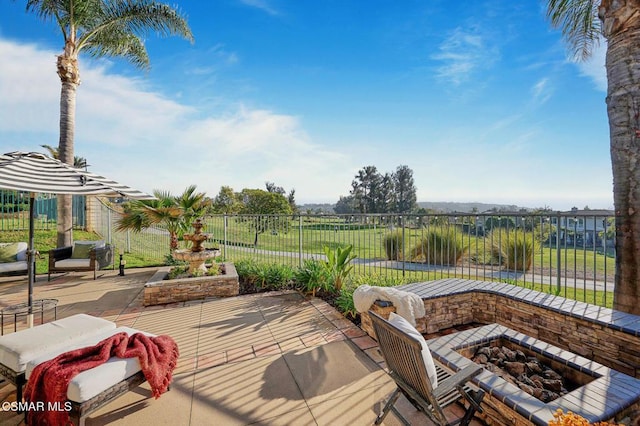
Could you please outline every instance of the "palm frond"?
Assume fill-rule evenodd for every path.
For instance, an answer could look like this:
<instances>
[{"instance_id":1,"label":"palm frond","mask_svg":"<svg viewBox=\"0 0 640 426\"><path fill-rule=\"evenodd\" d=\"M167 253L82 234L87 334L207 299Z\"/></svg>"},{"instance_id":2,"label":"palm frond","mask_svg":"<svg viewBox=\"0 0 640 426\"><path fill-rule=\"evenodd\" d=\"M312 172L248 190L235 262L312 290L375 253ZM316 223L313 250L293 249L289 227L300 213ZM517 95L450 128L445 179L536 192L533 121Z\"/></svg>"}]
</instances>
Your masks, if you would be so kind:
<instances>
[{"instance_id":1,"label":"palm frond","mask_svg":"<svg viewBox=\"0 0 640 426\"><path fill-rule=\"evenodd\" d=\"M574 58L578 60L585 60L591 55L593 48L598 46L601 36L601 22L598 16L598 8L600 1L594 0L548 0L547 17L550 21L552 26L561 30Z\"/></svg>"}]
</instances>

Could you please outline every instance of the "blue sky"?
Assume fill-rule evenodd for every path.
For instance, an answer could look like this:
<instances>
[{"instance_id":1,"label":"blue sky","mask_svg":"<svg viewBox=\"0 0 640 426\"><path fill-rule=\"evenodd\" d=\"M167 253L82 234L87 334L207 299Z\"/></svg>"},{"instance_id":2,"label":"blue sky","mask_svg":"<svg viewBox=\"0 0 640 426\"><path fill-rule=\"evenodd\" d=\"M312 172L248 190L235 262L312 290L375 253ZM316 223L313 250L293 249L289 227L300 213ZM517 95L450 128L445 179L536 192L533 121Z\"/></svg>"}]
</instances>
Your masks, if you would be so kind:
<instances>
[{"instance_id":1,"label":"blue sky","mask_svg":"<svg viewBox=\"0 0 640 426\"><path fill-rule=\"evenodd\" d=\"M544 17L543 1L356 0L185 0L178 2L196 36L194 45L180 38L147 38L152 70L142 71L119 59L81 58L81 80L77 98L75 154L87 158L91 170L145 191L161 189L179 193L192 183L213 198L224 184L236 189L263 188L266 180L290 190L295 187L297 203L334 202L349 191L354 175L364 166L375 165L383 174L406 164L413 170L419 201L474 201L566 210L572 207L613 208L612 184L605 96L604 44L587 63L571 62L559 33L551 29ZM42 151L41 144L57 146L60 83L55 70L55 59L64 44L55 26L26 13L23 2L0 2L0 151Z\"/></svg>"}]
</instances>

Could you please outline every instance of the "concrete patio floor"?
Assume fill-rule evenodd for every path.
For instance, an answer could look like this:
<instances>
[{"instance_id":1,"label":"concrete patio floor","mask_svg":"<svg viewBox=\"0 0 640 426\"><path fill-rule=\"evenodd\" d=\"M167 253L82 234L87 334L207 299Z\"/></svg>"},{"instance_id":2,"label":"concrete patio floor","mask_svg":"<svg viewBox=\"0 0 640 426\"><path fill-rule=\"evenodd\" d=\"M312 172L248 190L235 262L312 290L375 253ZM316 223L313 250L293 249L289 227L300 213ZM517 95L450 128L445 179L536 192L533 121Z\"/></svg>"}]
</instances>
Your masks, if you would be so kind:
<instances>
[{"instance_id":1,"label":"concrete patio floor","mask_svg":"<svg viewBox=\"0 0 640 426\"><path fill-rule=\"evenodd\" d=\"M94 281L91 274L68 274L47 282L45 276L38 276L34 291L34 299L50 298L59 299L57 314L58 319L78 313L86 313L114 321L120 326L127 326L157 334L168 334L176 340L180 349L180 356L170 391L157 400L151 399L149 386L145 384L96 411L87 418L86 425L137 425L141 424L168 425L371 425L385 398L396 387L380 365L382 361L375 341L321 299L304 297L296 292L282 292L213 299L145 308L141 303L143 286L157 268L127 270L125 276L118 276L116 271L102 271L103 275ZM4 277L0 279L0 307L27 301L26 278ZM399 402L400 411L414 424L428 425L433 424L405 400ZM23 425L23 415L0 409L0 425ZM15 387L4 382L0 384L0 402L15 401ZM386 425L402 424L391 412L384 421ZM454 407L448 412L452 417L460 414L461 407ZM13 324L5 326L4 333L13 331Z\"/></svg>"}]
</instances>

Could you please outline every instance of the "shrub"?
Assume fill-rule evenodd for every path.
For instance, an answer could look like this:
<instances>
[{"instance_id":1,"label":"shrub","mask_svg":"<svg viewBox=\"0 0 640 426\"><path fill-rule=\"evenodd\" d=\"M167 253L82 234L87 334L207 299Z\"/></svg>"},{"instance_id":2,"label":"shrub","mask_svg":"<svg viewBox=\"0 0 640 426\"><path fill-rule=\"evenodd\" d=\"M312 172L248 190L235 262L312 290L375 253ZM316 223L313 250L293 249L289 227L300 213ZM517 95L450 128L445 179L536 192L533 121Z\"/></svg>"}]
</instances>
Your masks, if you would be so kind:
<instances>
[{"instance_id":1,"label":"shrub","mask_svg":"<svg viewBox=\"0 0 640 426\"><path fill-rule=\"evenodd\" d=\"M387 260L402 260L402 255L403 239L402 230L398 230L387 233L383 239L383 244L386 255Z\"/></svg>"},{"instance_id":2,"label":"shrub","mask_svg":"<svg viewBox=\"0 0 640 426\"><path fill-rule=\"evenodd\" d=\"M501 264L508 270L523 271L528 271L531 267L534 255L535 242L536 240L533 233L514 229L508 231L502 230L494 230L487 238L491 241L492 263Z\"/></svg>"},{"instance_id":3,"label":"shrub","mask_svg":"<svg viewBox=\"0 0 640 426\"><path fill-rule=\"evenodd\" d=\"M310 293L315 297L317 291L330 291L332 287L329 272L322 262L310 259L304 261L303 266L294 271L294 279L298 288L304 292Z\"/></svg>"},{"instance_id":4,"label":"shrub","mask_svg":"<svg viewBox=\"0 0 640 426\"><path fill-rule=\"evenodd\" d=\"M420 240L412 249L410 255L411 261L417 261L426 263L431 265L452 266L456 266L460 261L467 250L462 237L461 233L456 233L454 228L446 230L431 230L424 236Z\"/></svg>"}]
</instances>

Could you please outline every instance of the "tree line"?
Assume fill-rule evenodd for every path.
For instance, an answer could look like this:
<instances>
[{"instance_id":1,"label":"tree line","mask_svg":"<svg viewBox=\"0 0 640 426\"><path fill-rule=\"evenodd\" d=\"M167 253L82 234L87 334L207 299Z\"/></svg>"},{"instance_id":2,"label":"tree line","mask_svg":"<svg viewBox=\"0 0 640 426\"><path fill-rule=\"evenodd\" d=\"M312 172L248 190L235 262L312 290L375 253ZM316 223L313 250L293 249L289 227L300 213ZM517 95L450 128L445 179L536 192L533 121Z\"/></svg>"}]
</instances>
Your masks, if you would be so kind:
<instances>
[{"instance_id":1,"label":"tree line","mask_svg":"<svg viewBox=\"0 0 640 426\"><path fill-rule=\"evenodd\" d=\"M349 195L340 197L334 209L337 214L360 213L407 213L416 211L417 205L416 187L414 182L412 169L405 165L399 165L394 172L381 174L375 166L366 166L359 170L351 184Z\"/></svg>"}]
</instances>

